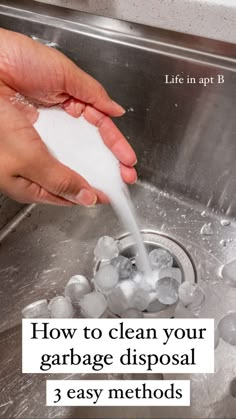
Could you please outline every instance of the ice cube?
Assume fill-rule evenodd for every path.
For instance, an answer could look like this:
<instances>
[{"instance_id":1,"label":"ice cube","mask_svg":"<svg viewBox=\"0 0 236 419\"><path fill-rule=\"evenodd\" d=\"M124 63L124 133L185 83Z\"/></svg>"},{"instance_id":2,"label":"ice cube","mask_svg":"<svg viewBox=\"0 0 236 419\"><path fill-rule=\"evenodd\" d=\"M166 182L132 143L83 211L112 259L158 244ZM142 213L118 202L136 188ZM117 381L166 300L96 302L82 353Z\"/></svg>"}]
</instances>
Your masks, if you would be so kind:
<instances>
[{"instance_id":1,"label":"ice cube","mask_svg":"<svg viewBox=\"0 0 236 419\"><path fill-rule=\"evenodd\" d=\"M179 298L183 305L189 309L191 311L195 309L200 308L203 304L205 300L205 295L201 288L198 285L194 283L189 282L185 281L187 282L182 283L179 288Z\"/></svg>"},{"instance_id":2,"label":"ice cube","mask_svg":"<svg viewBox=\"0 0 236 419\"><path fill-rule=\"evenodd\" d=\"M62 296L55 296L49 303L48 307L50 314L51 318L72 318L74 314L74 312L72 304L69 298Z\"/></svg>"},{"instance_id":3,"label":"ice cube","mask_svg":"<svg viewBox=\"0 0 236 419\"><path fill-rule=\"evenodd\" d=\"M149 254L149 258L150 264L152 268L157 270L173 266L173 258L171 254L166 250L161 248L157 248L159 249L153 249Z\"/></svg>"},{"instance_id":4,"label":"ice cube","mask_svg":"<svg viewBox=\"0 0 236 419\"><path fill-rule=\"evenodd\" d=\"M101 260L104 261L110 260L118 256L119 254L119 247L117 242L111 237L107 236L102 236L98 241L94 251L94 254L97 260Z\"/></svg>"},{"instance_id":5,"label":"ice cube","mask_svg":"<svg viewBox=\"0 0 236 419\"><path fill-rule=\"evenodd\" d=\"M211 223L207 223L203 225L200 231L200 234L203 235L213 235L214 233L213 228L212 230L212 225Z\"/></svg>"},{"instance_id":6,"label":"ice cube","mask_svg":"<svg viewBox=\"0 0 236 419\"><path fill-rule=\"evenodd\" d=\"M71 277L67 284L65 288L65 296L69 298L74 306L78 306L80 298L84 295L91 292L91 287L87 278L81 275L76 275L72 277Z\"/></svg>"},{"instance_id":7,"label":"ice cube","mask_svg":"<svg viewBox=\"0 0 236 419\"><path fill-rule=\"evenodd\" d=\"M232 260L232 261L223 266L222 270L221 271L221 275L223 279L226 284L232 287L236 287L236 260Z\"/></svg>"},{"instance_id":8,"label":"ice cube","mask_svg":"<svg viewBox=\"0 0 236 419\"><path fill-rule=\"evenodd\" d=\"M146 309L149 305L151 301L151 300L150 296L148 292L141 288L140 288L136 290L130 298L129 301L129 306L138 310L142 311Z\"/></svg>"},{"instance_id":9,"label":"ice cube","mask_svg":"<svg viewBox=\"0 0 236 419\"><path fill-rule=\"evenodd\" d=\"M234 312L235 313L232 312L223 317L220 321L218 326L220 337L226 342L232 345L236 345L236 313Z\"/></svg>"},{"instance_id":10,"label":"ice cube","mask_svg":"<svg viewBox=\"0 0 236 419\"><path fill-rule=\"evenodd\" d=\"M236 398L236 377L231 381L230 386L230 393L233 398Z\"/></svg>"},{"instance_id":11,"label":"ice cube","mask_svg":"<svg viewBox=\"0 0 236 419\"><path fill-rule=\"evenodd\" d=\"M179 283L174 279L166 277L167 278L163 278L158 281L156 286L157 296L158 299L161 303L170 305L175 303L178 299L178 293Z\"/></svg>"},{"instance_id":12,"label":"ice cube","mask_svg":"<svg viewBox=\"0 0 236 419\"><path fill-rule=\"evenodd\" d=\"M142 318L144 317L142 312L134 308L130 308L128 309L124 312L122 313L121 317L124 318Z\"/></svg>"},{"instance_id":13,"label":"ice cube","mask_svg":"<svg viewBox=\"0 0 236 419\"><path fill-rule=\"evenodd\" d=\"M107 307L107 302L105 298L102 294L99 293L95 291L85 295L81 298L80 303L81 314L86 318L98 318L102 316L105 311Z\"/></svg>"},{"instance_id":14,"label":"ice cube","mask_svg":"<svg viewBox=\"0 0 236 419\"><path fill-rule=\"evenodd\" d=\"M111 260L111 264L117 268L119 275L119 279L121 279L121 280L130 278L131 274L133 270L133 266L131 260L121 255L117 257L116 257Z\"/></svg>"},{"instance_id":15,"label":"ice cube","mask_svg":"<svg viewBox=\"0 0 236 419\"><path fill-rule=\"evenodd\" d=\"M160 301L156 299L157 300L152 301L149 305L146 310L147 312L152 313L159 312L168 308L169 306L160 302Z\"/></svg>"},{"instance_id":16,"label":"ice cube","mask_svg":"<svg viewBox=\"0 0 236 419\"><path fill-rule=\"evenodd\" d=\"M182 282L182 274L180 269L178 268L170 267L172 268L165 268L160 270L159 273L159 279L166 277L172 278L175 279L180 285Z\"/></svg>"},{"instance_id":17,"label":"ice cube","mask_svg":"<svg viewBox=\"0 0 236 419\"><path fill-rule=\"evenodd\" d=\"M114 313L110 311L108 307L107 308L104 313L99 317L102 318L115 318L117 317Z\"/></svg>"},{"instance_id":18,"label":"ice cube","mask_svg":"<svg viewBox=\"0 0 236 419\"><path fill-rule=\"evenodd\" d=\"M22 317L25 318L49 318L50 316L50 314L48 308L48 303L46 299L41 299L43 300L39 300L28 305L22 310Z\"/></svg>"},{"instance_id":19,"label":"ice cube","mask_svg":"<svg viewBox=\"0 0 236 419\"><path fill-rule=\"evenodd\" d=\"M231 221L227 219L222 219L220 222L222 226L230 226L231 225Z\"/></svg>"},{"instance_id":20,"label":"ice cube","mask_svg":"<svg viewBox=\"0 0 236 419\"><path fill-rule=\"evenodd\" d=\"M100 270L96 272L94 279L95 288L102 293L106 294L110 292L117 284L119 279L119 276L118 271L116 267L112 265L104 265Z\"/></svg>"},{"instance_id":21,"label":"ice cube","mask_svg":"<svg viewBox=\"0 0 236 419\"><path fill-rule=\"evenodd\" d=\"M107 303L110 310L114 313L120 316L123 312L132 307L130 304L131 299L137 289L137 285L131 280L122 280L118 285L107 297Z\"/></svg>"},{"instance_id":22,"label":"ice cube","mask_svg":"<svg viewBox=\"0 0 236 419\"><path fill-rule=\"evenodd\" d=\"M116 287L107 297L107 302L109 310L115 314L119 316L121 316L121 314L129 308L126 300L120 288L118 287Z\"/></svg>"}]
</instances>

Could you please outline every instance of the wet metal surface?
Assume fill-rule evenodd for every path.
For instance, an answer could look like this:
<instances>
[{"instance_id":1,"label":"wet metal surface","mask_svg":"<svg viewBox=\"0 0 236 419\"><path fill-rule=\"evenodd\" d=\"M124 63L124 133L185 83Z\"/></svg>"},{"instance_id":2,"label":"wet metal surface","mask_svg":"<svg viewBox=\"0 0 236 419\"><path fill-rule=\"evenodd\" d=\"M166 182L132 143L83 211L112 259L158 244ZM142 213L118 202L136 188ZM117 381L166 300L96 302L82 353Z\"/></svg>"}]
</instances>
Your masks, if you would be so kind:
<instances>
[{"instance_id":1,"label":"wet metal surface","mask_svg":"<svg viewBox=\"0 0 236 419\"><path fill-rule=\"evenodd\" d=\"M235 117L236 99L236 50L234 46L147 28L52 7L40 5L35 2L0 2L0 24L4 27L22 32L38 38L45 43L53 42L79 65L102 82L115 100L119 101L127 110L127 114L116 122L137 151L140 183L130 188L141 229L154 231L173 239L190 254L197 273L197 280L204 288L210 284L212 291L222 295L222 306L215 308L214 316L219 317L227 311L235 309L236 289L223 289L218 271L222 264L236 257L236 202L235 198L236 182L236 121ZM134 418L197 417L194 408L112 408L112 416L109 408L45 408L45 387L46 375L21 375L21 309L33 301L61 294L68 279L75 274L83 274L92 279L95 264L93 252L97 239L104 234L119 237L126 232L117 220L110 206L98 206L89 210L76 207L69 209L44 206L33 206L0 233L0 311L0 379L1 385L0 416L6 418L66 417L71 418ZM211 77L221 73L226 77L223 85L165 85L164 74L189 74L193 77ZM224 417L234 418L235 405L229 403ZM212 235L199 234L205 223L211 223ZM232 223L227 226L221 224L221 219L229 219ZM214 417L221 417L216 408ZM52 379L65 377L50 375ZM10 7L17 4L18 10Z\"/></svg>"},{"instance_id":2,"label":"wet metal surface","mask_svg":"<svg viewBox=\"0 0 236 419\"><path fill-rule=\"evenodd\" d=\"M23 205L12 200L3 194L0 193L0 229L4 227L6 223L8 223L23 207Z\"/></svg>"}]
</instances>

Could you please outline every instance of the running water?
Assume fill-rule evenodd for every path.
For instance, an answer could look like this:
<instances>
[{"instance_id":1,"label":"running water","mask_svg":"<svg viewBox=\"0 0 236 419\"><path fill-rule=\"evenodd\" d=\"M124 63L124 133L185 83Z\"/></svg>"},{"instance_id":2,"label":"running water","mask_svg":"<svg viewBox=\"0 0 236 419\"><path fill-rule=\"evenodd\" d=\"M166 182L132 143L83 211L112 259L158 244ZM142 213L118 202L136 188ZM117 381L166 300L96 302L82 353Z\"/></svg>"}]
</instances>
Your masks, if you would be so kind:
<instances>
[{"instance_id":1,"label":"running water","mask_svg":"<svg viewBox=\"0 0 236 419\"><path fill-rule=\"evenodd\" d=\"M136 244L137 252L137 257L139 269L143 272L145 276L149 276L151 272L150 264L145 246L136 221L135 211L129 193L128 188L124 185L123 189L118 193L112 197L110 195L109 198L110 198L114 209L125 226L131 233L134 239L134 243Z\"/></svg>"},{"instance_id":2,"label":"running water","mask_svg":"<svg viewBox=\"0 0 236 419\"><path fill-rule=\"evenodd\" d=\"M109 198L114 209L125 226L132 234L137 248L139 268L142 270L145 276L149 275L151 270L147 253L137 224L134 210L128 190L121 177L120 173L119 162L109 149L107 148L102 139L97 128L87 122L83 116L79 118L73 118L57 106L49 109L40 109L38 119L34 126L44 142L53 155L60 161L81 175L94 187L105 193Z\"/></svg>"}]
</instances>

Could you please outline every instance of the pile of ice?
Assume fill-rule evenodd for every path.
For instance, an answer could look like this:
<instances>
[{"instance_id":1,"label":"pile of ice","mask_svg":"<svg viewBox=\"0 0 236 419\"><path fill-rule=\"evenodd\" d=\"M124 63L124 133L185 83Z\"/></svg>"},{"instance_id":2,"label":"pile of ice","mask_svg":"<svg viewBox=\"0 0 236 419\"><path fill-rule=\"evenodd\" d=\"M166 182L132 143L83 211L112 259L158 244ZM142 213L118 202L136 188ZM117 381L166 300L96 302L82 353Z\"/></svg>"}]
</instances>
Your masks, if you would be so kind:
<instances>
[{"instance_id":1,"label":"pile of ice","mask_svg":"<svg viewBox=\"0 0 236 419\"><path fill-rule=\"evenodd\" d=\"M120 254L120 243L111 237L105 236L99 239L95 248L94 253L98 268L91 282L84 275L74 275L68 282L65 288L64 296L56 296L48 303L46 299L38 301L26 307L21 311L24 318L68 318L77 317L94 318L118 316L124 318L138 318L144 317L144 313L157 313L164 310L174 304L176 317L192 317L197 316L199 309L204 302L204 292L195 284L182 281L182 272L175 264L173 257L165 248L154 248L149 254L150 265L152 269L150 275L145 275L137 266L135 258L130 259Z\"/></svg>"},{"instance_id":2,"label":"pile of ice","mask_svg":"<svg viewBox=\"0 0 236 419\"><path fill-rule=\"evenodd\" d=\"M149 307L152 303L151 309L152 311L154 302L165 305L174 304L178 298L178 289L181 283L182 277L180 269L173 267L173 257L169 252L161 248L152 250L149 255L150 264L152 268L151 274L147 277L137 267L135 260L132 260L120 254L120 250L119 243L110 237L105 236L100 238L94 251L96 259L100 262L99 268L95 275L93 282L95 291L105 297L108 310L114 314L123 317L143 317L143 311L149 311ZM89 309L86 311L82 302L82 309L89 317Z\"/></svg>"}]
</instances>

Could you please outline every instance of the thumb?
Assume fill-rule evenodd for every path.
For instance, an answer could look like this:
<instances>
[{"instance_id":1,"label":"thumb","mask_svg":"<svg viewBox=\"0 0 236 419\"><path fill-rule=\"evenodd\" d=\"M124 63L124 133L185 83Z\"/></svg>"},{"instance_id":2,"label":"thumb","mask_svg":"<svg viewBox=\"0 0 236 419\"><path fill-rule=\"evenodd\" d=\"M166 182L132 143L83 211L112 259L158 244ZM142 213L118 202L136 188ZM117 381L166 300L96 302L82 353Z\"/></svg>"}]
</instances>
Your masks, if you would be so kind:
<instances>
[{"instance_id":1,"label":"thumb","mask_svg":"<svg viewBox=\"0 0 236 419\"><path fill-rule=\"evenodd\" d=\"M0 124L1 130L0 153L0 175L1 187L9 189L9 185L11 178L21 178L30 181L55 197L63 198L71 202L87 206L94 205L97 200L97 196L95 192L85 179L78 174L59 162L49 151L30 122L27 119L24 114L6 100L0 97ZM29 188L30 183L22 185L22 181L19 187L18 199L20 199L21 192ZM10 187L10 193L18 192L13 190L20 182ZM40 188L36 194L40 199L42 193Z\"/></svg>"}]
</instances>

